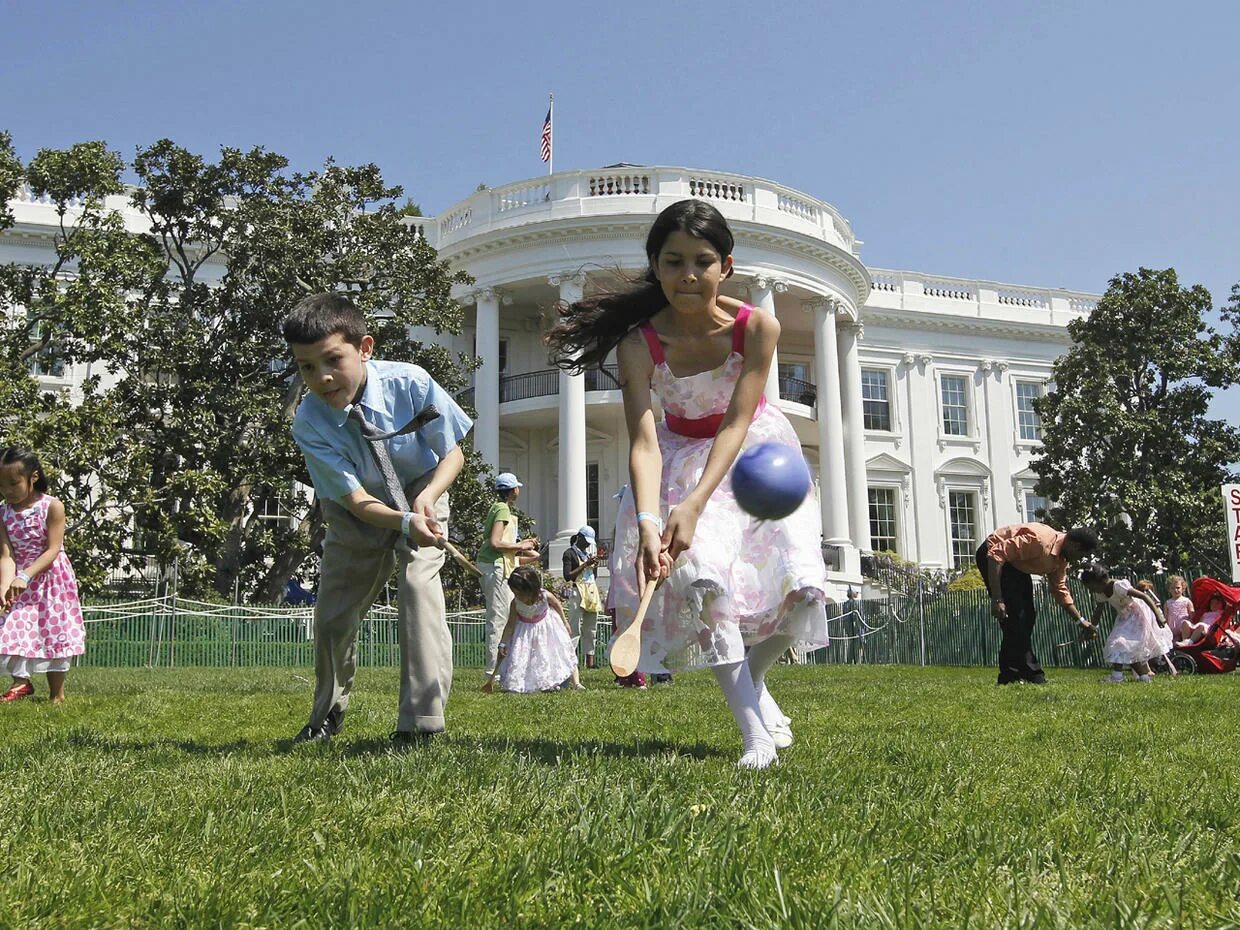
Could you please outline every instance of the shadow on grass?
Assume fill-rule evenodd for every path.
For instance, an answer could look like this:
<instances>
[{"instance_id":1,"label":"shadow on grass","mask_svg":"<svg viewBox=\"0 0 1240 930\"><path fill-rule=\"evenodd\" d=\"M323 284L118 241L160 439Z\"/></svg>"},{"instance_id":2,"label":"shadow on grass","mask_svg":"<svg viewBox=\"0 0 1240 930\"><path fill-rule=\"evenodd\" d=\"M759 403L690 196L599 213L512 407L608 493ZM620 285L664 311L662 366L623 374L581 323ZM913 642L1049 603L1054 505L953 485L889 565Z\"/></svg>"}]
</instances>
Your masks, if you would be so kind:
<instances>
[{"instance_id":1,"label":"shadow on grass","mask_svg":"<svg viewBox=\"0 0 1240 930\"><path fill-rule=\"evenodd\" d=\"M161 738L132 740L101 735L96 733L78 730L68 734L67 741L71 747L106 752L141 752L174 750L190 754L207 755L226 755L255 748L256 744L244 739L240 739L225 743L204 743L190 739Z\"/></svg>"},{"instance_id":2,"label":"shadow on grass","mask_svg":"<svg viewBox=\"0 0 1240 930\"><path fill-rule=\"evenodd\" d=\"M591 740L563 741L539 738L479 737L450 733L434 736L408 746L396 747L389 739L372 737L358 739L340 745L341 754L349 756L360 756L393 752L417 754L446 749L457 750L475 750L484 755L512 753L542 764L553 765L589 757L618 758L641 758L668 754L701 760L730 755L720 749L701 743L669 742L661 739L641 740L623 743Z\"/></svg>"}]
</instances>

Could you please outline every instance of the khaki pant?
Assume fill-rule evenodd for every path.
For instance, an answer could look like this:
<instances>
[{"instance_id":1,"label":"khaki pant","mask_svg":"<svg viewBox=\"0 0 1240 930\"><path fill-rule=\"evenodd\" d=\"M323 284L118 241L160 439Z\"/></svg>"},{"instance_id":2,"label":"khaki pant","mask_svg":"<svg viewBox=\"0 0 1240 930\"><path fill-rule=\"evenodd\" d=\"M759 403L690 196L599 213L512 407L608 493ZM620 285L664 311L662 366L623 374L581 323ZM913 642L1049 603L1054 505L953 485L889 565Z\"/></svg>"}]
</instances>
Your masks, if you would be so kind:
<instances>
[{"instance_id":1,"label":"khaki pant","mask_svg":"<svg viewBox=\"0 0 1240 930\"><path fill-rule=\"evenodd\" d=\"M429 545L412 550L398 544L401 534L364 524L336 502L323 502L328 528L324 543L318 599L315 608L316 683L310 725L321 726L333 708L347 711L356 668L356 642L359 625L386 583L395 564L400 567L397 573L400 668L400 694L397 731L439 732L445 729L445 707L452 684L452 640L447 624L444 594L439 574L445 560L445 551ZM436 504L435 513L445 532L451 509L446 492ZM430 479L428 474L407 489L408 498L412 500Z\"/></svg>"},{"instance_id":2,"label":"khaki pant","mask_svg":"<svg viewBox=\"0 0 1240 930\"><path fill-rule=\"evenodd\" d=\"M584 611L580 605L580 596L575 592L569 597L568 612L568 620L575 650L580 642L583 648L583 655L590 656L595 654L596 643L595 643L598 615L597 611Z\"/></svg>"},{"instance_id":3,"label":"khaki pant","mask_svg":"<svg viewBox=\"0 0 1240 930\"><path fill-rule=\"evenodd\" d=\"M513 596L512 592L508 585L502 562L494 564L478 563L483 576L480 580L482 586L486 607L486 672L488 676L495 668L497 663L498 649L503 630L506 625Z\"/></svg>"}]
</instances>

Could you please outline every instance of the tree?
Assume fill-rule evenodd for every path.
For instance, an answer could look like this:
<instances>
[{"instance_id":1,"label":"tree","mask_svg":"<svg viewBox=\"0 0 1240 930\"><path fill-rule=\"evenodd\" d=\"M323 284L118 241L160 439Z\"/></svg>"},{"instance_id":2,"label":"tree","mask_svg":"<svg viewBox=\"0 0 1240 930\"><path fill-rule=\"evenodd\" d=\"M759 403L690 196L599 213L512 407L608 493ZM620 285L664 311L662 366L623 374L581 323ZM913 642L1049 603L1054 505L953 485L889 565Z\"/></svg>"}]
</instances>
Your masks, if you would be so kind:
<instances>
[{"instance_id":1,"label":"tree","mask_svg":"<svg viewBox=\"0 0 1240 930\"><path fill-rule=\"evenodd\" d=\"M1224 542L1219 485L1234 478L1229 466L1240 459L1240 432L1230 424L1206 417L1212 390L1233 385L1240 376L1240 288L1234 290L1229 307L1222 309L1223 332L1207 325L1204 315L1211 309L1211 294L1200 285L1182 289L1174 270L1143 269L1114 277L1095 311L1068 326L1074 345L1053 367L1053 389L1036 403L1044 425L1043 448L1032 466L1039 476L1037 490L1053 502L1049 519L1058 525L1093 525L1101 530L1101 558L1113 564L1145 568L1158 563L1181 568L1220 566Z\"/></svg>"},{"instance_id":2,"label":"tree","mask_svg":"<svg viewBox=\"0 0 1240 930\"><path fill-rule=\"evenodd\" d=\"M437 332L459 332L463 316L449 289L468 278L449 269L401 215L400 188L386 185L377 166L341 167L329 161L321 172L288 173L286 159L257 147L248 152L224 147L214 163L163 139L137 153L131 167L139 182L129 200L149 221L149 234L112 236L123 229L118 215L101 208L92 223L110 234L79 239L82 221L65 227L57 248L77 270L74 281L44 275L37 304L59 312L41 312L43 338L67 361L94 363L119 376L106 390L96 383L88 393L124 432L123 452L97 456L90 482L117 505L108 520L114 536L136 526L144 547L166 565L177 559L183 584L195 589L275 600L289 576L322 538L322 520L294 485L309 480L288 428L303 389L279 332L280 319L302 295L347 289L368 316L382 357L417 362L450 391L460 389L474 363L443 348L410 339L409 327L431 327ZM72 217L84 182L64 183L78 146L66 153L39 153L24 173ZM100 173L96 192L114 193L121 165L97 143L96 160L117 170ZM455 487L471 496L468 472Z\"/></svg>"}]
</instances>

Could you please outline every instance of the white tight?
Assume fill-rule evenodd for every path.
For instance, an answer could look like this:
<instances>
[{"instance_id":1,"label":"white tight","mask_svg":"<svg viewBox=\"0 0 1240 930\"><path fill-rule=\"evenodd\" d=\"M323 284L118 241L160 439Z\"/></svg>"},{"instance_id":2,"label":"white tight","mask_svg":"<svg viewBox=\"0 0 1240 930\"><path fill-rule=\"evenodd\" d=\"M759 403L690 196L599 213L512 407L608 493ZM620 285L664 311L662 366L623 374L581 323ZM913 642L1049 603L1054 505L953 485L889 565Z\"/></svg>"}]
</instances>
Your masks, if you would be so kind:
<instances>
[{"instance_id":1,"label":"white tight","mask_svg":"<svg viewBox=\"0 0 1240 930\"><path fill-rule=\"evenodd\" d=\"M739 765L746 768L764 768L776 760L776 752L774 744L761 715L758 696L747 660L741 662L711 667L713 672L723 692L741 732L743 745L743 753Z\"/></svg>"},{"instance_id":2,"label":"white tight","mask_svg":"<svg viewBox=\"0 0 1240 930\"><path fill-rule=\"evenodd\" d=\"M760 711L763 722L769 727L776 726L787 726L787 719L778 705L770 694L765 683L765 676L770 667L792 646L794 639L793 635L780 633L772 636L750 648L747 658L749 669L758 698Z\"/></svg>"}]
</instances>

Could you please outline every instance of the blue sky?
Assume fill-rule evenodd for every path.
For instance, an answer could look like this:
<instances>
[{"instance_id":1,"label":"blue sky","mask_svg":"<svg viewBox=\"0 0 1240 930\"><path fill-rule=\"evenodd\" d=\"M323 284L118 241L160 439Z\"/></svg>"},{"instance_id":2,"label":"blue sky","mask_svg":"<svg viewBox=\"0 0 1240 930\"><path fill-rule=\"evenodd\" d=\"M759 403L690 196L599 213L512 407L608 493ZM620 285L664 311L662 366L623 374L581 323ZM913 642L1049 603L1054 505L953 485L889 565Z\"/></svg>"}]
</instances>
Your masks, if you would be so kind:
<instances>
[{"instance_id":1,"label":"blue sky","mask_svg":"<svg viewBox=\"0 0 1240 930\"><path fill-rule=\"evenodd\" d=\"M1204 283L1221 305L1240 274L1240 4L1219 2L1137 2L715 3L433 3L359 2L67 3L8 0L0 9L2 35L0 127L12 132L21 155L101 137L125 155L162 136L209 155L221 145L267 147L310 169L330 155L342 163L375 162L429 212L438 212L484 184L496 185L544 173L536 148L549 91L556 93L556 167L567 170L624 162L715 168L770 178L834 203L851 220L870 265L1101 292L1112 275L1141 266L1176 267L1184 283ZM1240 389L1215 402L1215 414L1240 422Z\"/></svg>"}]
</instances>

